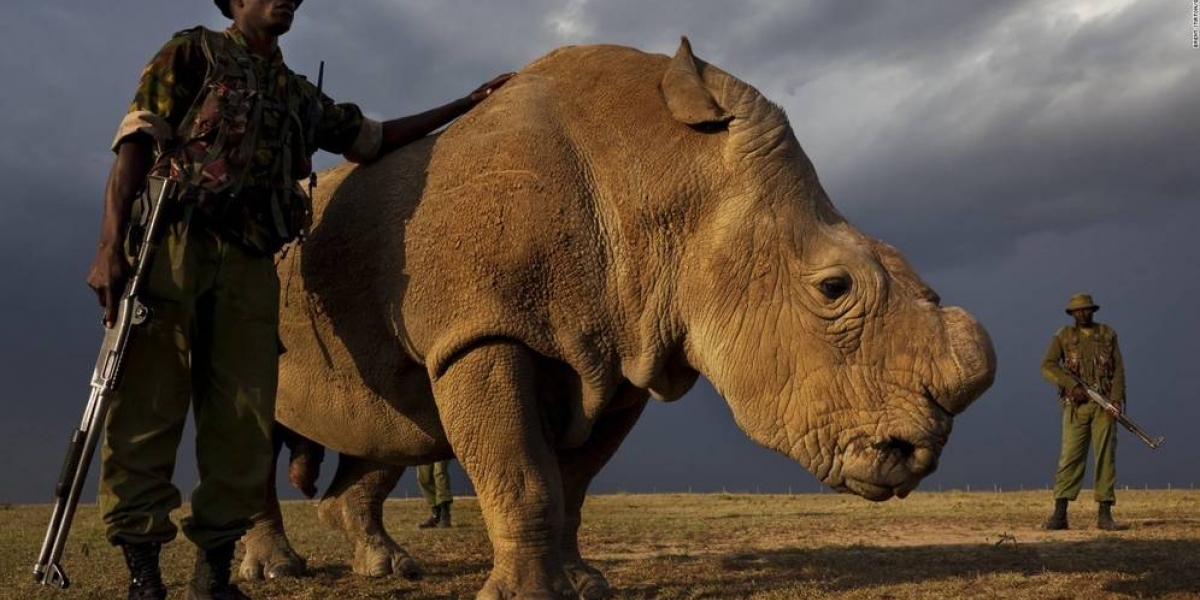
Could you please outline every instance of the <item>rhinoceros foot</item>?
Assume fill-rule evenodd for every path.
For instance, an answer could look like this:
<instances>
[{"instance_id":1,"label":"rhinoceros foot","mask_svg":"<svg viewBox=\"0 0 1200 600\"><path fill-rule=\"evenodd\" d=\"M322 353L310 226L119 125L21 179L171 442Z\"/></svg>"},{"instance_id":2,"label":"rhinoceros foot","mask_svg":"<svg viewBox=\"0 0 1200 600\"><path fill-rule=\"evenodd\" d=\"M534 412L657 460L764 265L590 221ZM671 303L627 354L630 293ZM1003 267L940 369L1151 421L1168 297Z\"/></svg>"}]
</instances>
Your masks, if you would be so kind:
<instances>
[{"instance_id":1,"label":"rhinoceros foot","mask_svg":"<svg viewBox=\"0 0 1200 600\"><path fill-rule=\"evenodd\" d=\"M501 569L499 563L493 570L487 581L476 596L476 600L575 600L579 597L571 584L560 569L533 568L533 563L513 565L517 569ZM546 573L557 573L558 577L547 577Z\"/></svg>"},{"instance_id":2,"label":"rhinoceros foot","mask_svg":"<svg viewBox=\"0 0 1200 600\"><path fill-rule=\"evenodd\" d=\"M355 540L352 568L355 573L363 576L376 578L397 575L410 580L415 580L421 578L422 572L417 562L402 548L395 542L389 538L379 538L373 537L361 540Z\"/></svg>"},{"instance_id":3,"label":"rhinoceros foot","mask_svg":"<svg viewBox=\"0 0 1200 600\"><path fill-rule=\"evenodd\" d=\"M255 580L298 577L306 572L306 561L291 548L289 541L277 522L257 523L244 537L245 553L239 568L240 577L245 580Z\"/></svg>"},{"instance_id":4,"label":"rhinoceros foot","mask_svg":"<svg viewBox=\"0 0 1200 600\"><path fill-rule=\"evenodd\" d=\"M567 576L571 582L581 600L603 600L612 597L612 590L607 580L600 571L592 567L581 559L567 561L564 567Z\"/></svg>"},{"instance_id":5,"label":"rhinoceros foot","mask_svg":"<svg viewBox=\"0 0 1200 600\"><path fill-rule=\"evenodd\" d=\"M318 514L320 521L340 532L353 544L354 556L351 567L354 573L368 577L385 577L391 575L398 575L411 580L421 577L421 570L417 562L397 543L393 540L383 527L379 512L361 503L348 501L345 496L327 497L319 503Z\"/></svg>"}]
</instances>

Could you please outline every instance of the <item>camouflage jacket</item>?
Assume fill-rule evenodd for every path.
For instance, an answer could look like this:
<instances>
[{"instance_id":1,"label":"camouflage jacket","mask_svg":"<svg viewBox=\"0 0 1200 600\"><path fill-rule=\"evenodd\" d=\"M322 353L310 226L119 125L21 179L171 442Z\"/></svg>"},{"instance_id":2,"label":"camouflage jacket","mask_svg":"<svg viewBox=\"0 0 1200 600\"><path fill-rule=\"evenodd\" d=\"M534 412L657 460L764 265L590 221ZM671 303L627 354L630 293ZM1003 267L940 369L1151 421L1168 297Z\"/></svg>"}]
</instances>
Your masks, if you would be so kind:
<instances>
[{"instance_id":1,"label":"camouflage jacket","mask_svg":"<svg viewBox=\"0 0 1200 600\"><path fill-rule=\"evenodd\" d=\"M220 33L198 27L177 33L144 67L135 96L113 142L113 149L135 132L149 134L156 144L155 173L178 176L198 199L197 205L207 225L254 249L272 253L306 227L308 201L297 184L312 171L311 155L320 148L360 162L371 159L378 150L382 133L380 124L363 117L361 110L353 104L337 104L287 67L279 49L268 60L250 54L244 36L234 27Z\"/></svg>"},{"instance_id":2,"label":"camouflage jacket","mask_svg":"<svg viewBox=\"0 0 1200 600\"><path fill-rule=\"evenodd\" d=\"M1125 382L1123 361L1119 347L1115 330L1107 325L1095 323L1093 327L1085 330L1072 325L1061 328L1053 336L1042 362L1041 371L1044 378L1059 387L1060 399L1076 384L1065 370L1069 369L1079 375L1081 379L1116 403L1123 404L1125 399Z\"/></svg>"}]
</instances>

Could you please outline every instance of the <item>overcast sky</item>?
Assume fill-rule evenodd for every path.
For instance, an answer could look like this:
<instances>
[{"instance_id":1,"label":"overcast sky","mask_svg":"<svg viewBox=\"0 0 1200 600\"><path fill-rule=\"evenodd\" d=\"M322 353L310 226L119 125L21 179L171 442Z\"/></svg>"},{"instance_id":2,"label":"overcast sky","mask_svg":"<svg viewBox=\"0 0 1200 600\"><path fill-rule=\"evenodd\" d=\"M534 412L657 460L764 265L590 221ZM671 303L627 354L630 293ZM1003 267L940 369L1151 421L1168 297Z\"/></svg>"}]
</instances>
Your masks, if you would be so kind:
<instances>
[{"instance_id":1,"label":"overcast sky","mask_svg":"<svg viewBox=\"0 0 1200 600\"><path fill-rule=\"evenodd\" d=\"M314 77L319 60L326 61L325 90L336 99L356 102L377 119L410 114L461 96L496 73L514 70L562 44L616 43L671 55L685 33L699 56L752 84L783 107L835 204L858 227L899 247L944 299L972 311L991 332L1000 364L995 386L958 420L939 469L922 489L1050 486L1057 461L1059 418L1053 390L1037 368L1053 330L1069 321L1062 309L1072 292L1091 292L1102 307L1096 318L1117 328L1127 364L1130 414L1167 444L1153 453L1122 431L1118 454L1118 485L1187 486L1200 483L1200 360L1200 107L1200 49L1193 48L1193 0L808 1L804 0L438 0L312 0L304 5L282 47L291 68ZM228 24L207 1L66 0L8 3L0 20L0 178L6 190L0 203L0 407L0 502L49 502L70 429L78 425L100 336L99 309L83 281L98 233L104 180L112 159L108 147L144 63L174 31L200 24L220 29ZM725 404L704 381L676 404L653 404L592 491L720 490L816 492L821 486L797 464L753 444L737 429ZM194 482L190 442L182 450L178 479L186 492ZM411 473L396 492L415 489Z\"/></svg>"}]
</instances>

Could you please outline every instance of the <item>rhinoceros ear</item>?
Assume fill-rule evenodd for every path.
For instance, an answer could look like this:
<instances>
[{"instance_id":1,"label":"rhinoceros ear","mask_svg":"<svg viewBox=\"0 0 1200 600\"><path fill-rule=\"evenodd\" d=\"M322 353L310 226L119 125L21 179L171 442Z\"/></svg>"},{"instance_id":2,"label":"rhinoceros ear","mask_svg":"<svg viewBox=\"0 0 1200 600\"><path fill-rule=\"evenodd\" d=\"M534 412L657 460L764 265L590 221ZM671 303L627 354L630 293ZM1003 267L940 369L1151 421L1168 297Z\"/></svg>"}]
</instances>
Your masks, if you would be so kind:
<instances>
[{"instance_id":1,"label":"rhinoceros ear","mask_svg":"<svg viewBox=\"0 0 1200 600\"><path fill-rule=\"evenodd\" d=\"M693 55L688 37L682 37L680 46L672 60L662 80L661 87L668 107L675 119L689 125L710 125L727 123L734 117L720 106L704 82L701 72L703 63Z\"/></svg>"}]
</instances>

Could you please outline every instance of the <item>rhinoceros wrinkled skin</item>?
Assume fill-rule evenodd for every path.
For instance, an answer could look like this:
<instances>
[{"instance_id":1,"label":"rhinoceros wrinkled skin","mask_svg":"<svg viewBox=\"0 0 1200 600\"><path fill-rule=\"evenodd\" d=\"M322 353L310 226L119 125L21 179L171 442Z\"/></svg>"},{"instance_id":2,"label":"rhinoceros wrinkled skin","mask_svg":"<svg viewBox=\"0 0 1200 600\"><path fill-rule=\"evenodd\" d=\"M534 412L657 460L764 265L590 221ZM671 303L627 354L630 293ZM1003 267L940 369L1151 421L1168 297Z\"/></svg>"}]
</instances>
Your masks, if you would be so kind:
<instances>
[{"instance_id":1,"label":"rhinoceros wrinkled skin","mask_svg":"<svg viewBox=\"0 0 1200 600\"><path fill-rule=\"evenodd\" d=\"M674 58L613 46L567 47L536 61L450 128L365 166L341 165L322 175L315 200L315 224L307 241L281 261L283 355L277 413L279 423L345 456L320 512L355 544L354 571L369 575L416 574L416 564L381 526L380 506L404 467L456 456L473 481L494 554L494 568L478 598L598 598L611 593L602 575L583 560L575 539L587 486L631 429L649 398L676 400L703 374L730 405L738 425L754 440L795 459L828 486L875 500L905 495L934 469L955 415L991 386L995 357L986 331L963 309L943 306L896 250L855 230L832 206L782 112L752 87L696 58L685 38ZM243 577L287 575L304 564L289 547L275 507L247 537Z\"/></svg>"}]
</instances>

